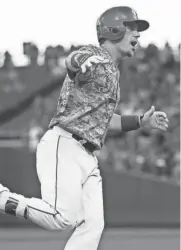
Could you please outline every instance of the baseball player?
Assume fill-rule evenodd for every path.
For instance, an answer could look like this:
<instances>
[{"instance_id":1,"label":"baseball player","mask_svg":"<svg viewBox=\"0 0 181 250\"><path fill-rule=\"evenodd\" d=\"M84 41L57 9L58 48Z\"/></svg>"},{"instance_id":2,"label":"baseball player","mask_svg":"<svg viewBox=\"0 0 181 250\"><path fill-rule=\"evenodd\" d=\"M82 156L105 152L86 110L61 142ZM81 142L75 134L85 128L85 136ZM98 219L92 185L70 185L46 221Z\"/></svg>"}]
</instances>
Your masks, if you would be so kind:
<instances>
[{"instance_id":1,"label":"baseball player","mask_svg":"<svg viewBox=\"0 0 181 250\"><path fill-rule=\"evenodd\" d=\"M42 199L32 198L25 198L24 196L13 193L7 188L0 184L0 211L3 213L16 216L24 219L28 219L37 224L49 230L72 230L72 234L65 247L65 250L97 250L104 227L104 219L102 189L102 181L95 152L102 148L107 131L112 118L117 115L115 113L120 97L118 62L125 57L133 57L140 33L148 29L149 25L147 21L138 19L136 12L132 9L128 7L115 7L105 11L99 18L97 22L97 33L100 47L89 45L71 53L66 60L67 74L63 85L60 94L57 107L57 112L51 121L48 130L41 139L37 149L37 172L41 185L41 189ZM120 130L125 131L137 130L142 127L167 131L168 125L168 120L165 112L156 112L154 106L144 114L124 116L119 116Z\"/></svg>"}]
</instances>

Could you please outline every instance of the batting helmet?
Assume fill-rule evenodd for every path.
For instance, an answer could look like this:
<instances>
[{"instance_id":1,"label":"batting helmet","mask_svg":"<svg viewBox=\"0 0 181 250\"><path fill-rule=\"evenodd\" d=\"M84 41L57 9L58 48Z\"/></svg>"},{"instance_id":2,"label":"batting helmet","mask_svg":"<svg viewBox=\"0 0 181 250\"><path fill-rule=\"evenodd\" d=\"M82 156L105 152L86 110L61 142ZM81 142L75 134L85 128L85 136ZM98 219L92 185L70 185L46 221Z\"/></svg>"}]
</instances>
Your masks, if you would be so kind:
<instances>
[{"instance_id":1,"label":"batting helmet","mask_svg":"<svg viewBox=\"0 0 181 250\"><path fill-rule=\"evenodd\" d=\"M105 11L98 19L97 22L97 30L98 40L103 39L112 40L110 41L115 41L120 39L123 38L126 32L126 26L125 28L126 23L130 23L133 22L137 24L138 30L139 32L144 31L149 28L149 24L147 21L138 19L138 16L136 12L132 8L124 6L119 6L121 7L114 7Z\"/></svg>"}]
</instances>

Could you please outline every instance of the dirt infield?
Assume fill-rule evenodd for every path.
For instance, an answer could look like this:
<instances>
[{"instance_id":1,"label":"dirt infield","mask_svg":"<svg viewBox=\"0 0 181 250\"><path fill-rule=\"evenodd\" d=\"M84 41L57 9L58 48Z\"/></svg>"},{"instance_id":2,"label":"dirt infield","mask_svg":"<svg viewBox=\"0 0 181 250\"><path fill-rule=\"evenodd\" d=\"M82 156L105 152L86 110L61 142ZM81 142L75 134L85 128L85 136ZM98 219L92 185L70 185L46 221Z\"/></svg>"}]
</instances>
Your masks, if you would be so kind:
<instances>
[{"instance_id":1,"label":"dirt infield","mask_svg":"<svg viewBox=\"0 0 181 250\"><path fill-rule=\"evenodd\" d=\"M109 229L104 232L100 246L99 250L164 250L179 250L179 230L169 230L147 229L143 230L137 229L127 229L129 230L121 229ZM58 232L48 232L44 230L38 229L0 229L0 250L39 250L63 250L66 240L68 236L62 233Z\"/></svg>"}]
</instances>

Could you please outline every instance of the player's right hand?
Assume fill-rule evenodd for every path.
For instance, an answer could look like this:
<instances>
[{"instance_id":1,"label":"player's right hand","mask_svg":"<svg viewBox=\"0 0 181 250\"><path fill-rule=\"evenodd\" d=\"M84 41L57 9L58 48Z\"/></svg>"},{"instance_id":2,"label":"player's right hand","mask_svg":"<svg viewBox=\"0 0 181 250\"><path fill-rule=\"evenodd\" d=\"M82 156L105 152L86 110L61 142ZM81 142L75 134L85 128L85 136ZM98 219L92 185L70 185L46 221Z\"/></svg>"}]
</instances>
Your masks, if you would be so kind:
<instances>
[{"instance_id":1,"label":"player's right hand","mask_svg":"<svg viewBox=\"0 0 181 250\"><path fill-rule=\"evenodd\" d=\"M93 56L89 57L81 66L81 69L82 73L85 73L87 69L91 68L93 65L100 64L105 64L109 62L109 60L107 59L102 58L104 57L98 56Z\"/></svg>"}]
</instances>

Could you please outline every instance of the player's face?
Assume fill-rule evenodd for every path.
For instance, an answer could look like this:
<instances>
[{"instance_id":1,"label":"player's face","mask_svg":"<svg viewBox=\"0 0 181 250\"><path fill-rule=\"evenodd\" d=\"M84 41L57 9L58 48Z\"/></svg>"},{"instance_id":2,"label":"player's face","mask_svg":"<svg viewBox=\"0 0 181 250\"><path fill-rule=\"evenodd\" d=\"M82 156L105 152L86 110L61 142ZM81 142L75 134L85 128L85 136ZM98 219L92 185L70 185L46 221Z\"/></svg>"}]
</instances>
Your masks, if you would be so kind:
<instances>
[{"instance_id":1,"label":"player's face","mask_svg":"<svg viewBox=\"0 0 181 250\"><path fill-rule=\"evenodd\" d=\"M136 23L128 23L130 24L126 24L126 33L123 39L118 43L116 45L117 50L120 55L120 58L127 57L131 57L133 56L136 49L138 43L138 39L140 36Z\"/></svg>"}]
</instances>

